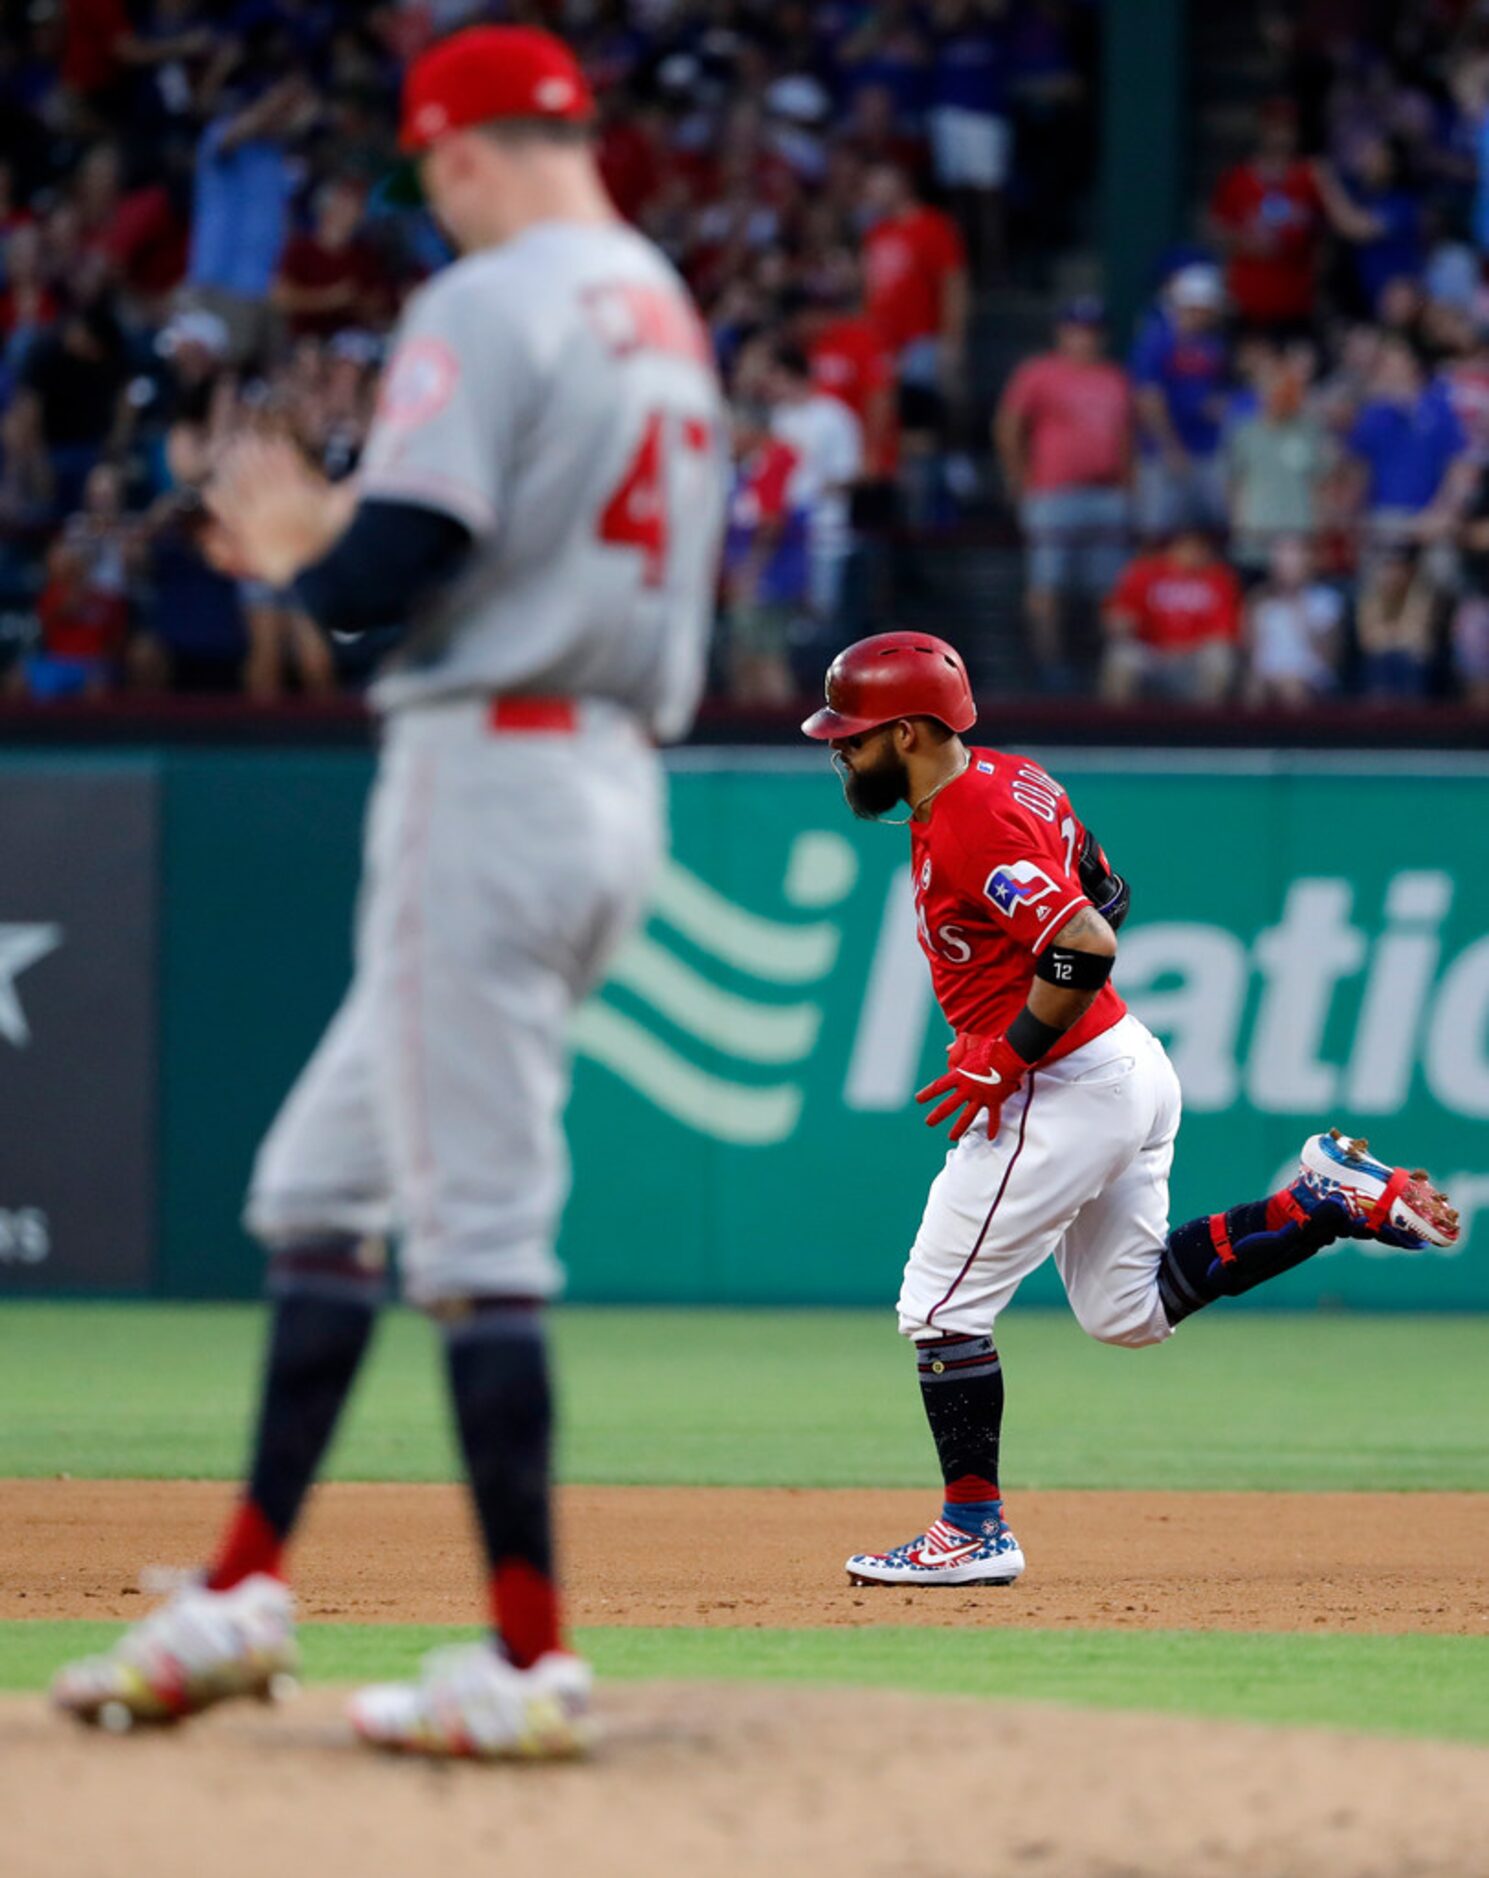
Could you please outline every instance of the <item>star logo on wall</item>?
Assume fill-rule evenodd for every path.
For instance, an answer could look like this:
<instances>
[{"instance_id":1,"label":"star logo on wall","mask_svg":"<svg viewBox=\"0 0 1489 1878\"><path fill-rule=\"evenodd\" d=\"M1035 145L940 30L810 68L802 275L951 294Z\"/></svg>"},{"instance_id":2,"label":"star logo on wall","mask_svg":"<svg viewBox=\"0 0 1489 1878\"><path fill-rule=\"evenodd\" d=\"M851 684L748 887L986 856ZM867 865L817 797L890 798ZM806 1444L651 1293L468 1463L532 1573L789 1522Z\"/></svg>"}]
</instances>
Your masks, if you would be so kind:
<instances>
[{"instance_id":1,"label":"star logo on wall","mask_svg":"<svg viewBox=\"0 0 1489 1878\"><path fill-rule=\"evenodd\" d=\"M63 943L62 927L51 923L0 923L0 1036L17 1048L25 1048L32 1034L19 998L16 981L24 971L55 950Z\"/></svg>"}]
</instances>

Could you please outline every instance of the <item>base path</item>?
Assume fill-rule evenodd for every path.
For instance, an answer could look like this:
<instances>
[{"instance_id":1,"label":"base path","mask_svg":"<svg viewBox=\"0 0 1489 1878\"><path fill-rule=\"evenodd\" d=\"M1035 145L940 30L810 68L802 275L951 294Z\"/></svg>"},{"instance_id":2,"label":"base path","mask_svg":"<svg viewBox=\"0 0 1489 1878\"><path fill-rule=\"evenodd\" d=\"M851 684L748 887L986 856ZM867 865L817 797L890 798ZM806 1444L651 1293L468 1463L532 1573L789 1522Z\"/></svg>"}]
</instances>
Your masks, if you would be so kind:
<instances>
[{"instance_id":1,"label":"base path","mask_svg":"<svg viewBox=\"0 0 1489 1878\"><path fill-rule=\"evenodd\" d=\"M572 1872L614 1878L695 1872L718 1878L810 1871L814 1878L934 1878L953 1872L1048 1878L1463 1878L1485 1871L1482 1826L1489 1750L1137 1715L1105 1715L890 1693L654 1684L602 1689L603 1741L588 1764L438 1768L377 1757L352 1745L332 1692L309 1694L276 1714L237 1704L178 1731L117 1738L85 1732L31 1698L0 1701L0 1816L6 1820L4 1870L24 1878L263 1878L263 1874L356 1873L358 1878L489 1878L492 1873Z\"/></svg>"},{"instance_id":2,"label":"base path","mask_svg":"<svg viewBox=\"0 0 1489 1878\"><path fill-rule=\"evenodd\" d=\"M841 1567L850 1551L881 1548L910 1538L936 1510L932 1495L903 1491L574 1487L560 1494L562 1552L570 1615L580 1625L824 1626L905 1623L1489 1634L1489 1494L1332 1495L1066 1492L1020 1494L1009 1508L1031 1566L1013 1588L852 1589ZM141 1613L138 1572L147 1564L192 1565L202 1561L231 1502L222 1483L28 1480L0 1483L0 1618L128 1618ZM295 1582L308 1618L338 1621L472 1623L483 1614L469 1512L457 1487L334 1484L319 1492L295 1555Z\"/></svg>"}]
</instances>

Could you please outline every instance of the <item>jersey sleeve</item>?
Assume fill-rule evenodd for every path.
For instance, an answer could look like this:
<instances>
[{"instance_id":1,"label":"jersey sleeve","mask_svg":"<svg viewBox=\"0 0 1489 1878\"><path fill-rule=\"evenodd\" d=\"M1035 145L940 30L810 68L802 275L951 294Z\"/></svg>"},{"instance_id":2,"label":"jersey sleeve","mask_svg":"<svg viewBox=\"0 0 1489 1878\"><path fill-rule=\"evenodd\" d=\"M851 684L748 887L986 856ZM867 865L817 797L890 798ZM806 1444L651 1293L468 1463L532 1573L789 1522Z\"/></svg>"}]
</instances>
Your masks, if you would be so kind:
<instances>
[{"instance_id":1,"label":"jersey sleeve","mask_svg":"<svg viewBox=\"0 0 1489 1878\"><path fill-rule=\"evenodd\" d=\"M438 277L413 300L399 329L358 476L362 495L428 507L449 515L478 537L491 533L502 511L506 482L517 453L528 395L537 376L516 321L487 293L477 293L457 269Z\"/></svg>"},{"instance_id":2,"label":"jersey sleeve","mask_svg":"<svg viewBox=\"0 0 1489 1878\"><path fill-rule=\"evenodd\" d=\"M977 900L991 923L1015 944L1037 957L1078 909L1091 905L1076 871L1084 832L1062 790L1041 772L1033 771L1024 791L1030 806L1013 805L984 812L962 826L961 890Z\"/></svg>"}]
</instances>

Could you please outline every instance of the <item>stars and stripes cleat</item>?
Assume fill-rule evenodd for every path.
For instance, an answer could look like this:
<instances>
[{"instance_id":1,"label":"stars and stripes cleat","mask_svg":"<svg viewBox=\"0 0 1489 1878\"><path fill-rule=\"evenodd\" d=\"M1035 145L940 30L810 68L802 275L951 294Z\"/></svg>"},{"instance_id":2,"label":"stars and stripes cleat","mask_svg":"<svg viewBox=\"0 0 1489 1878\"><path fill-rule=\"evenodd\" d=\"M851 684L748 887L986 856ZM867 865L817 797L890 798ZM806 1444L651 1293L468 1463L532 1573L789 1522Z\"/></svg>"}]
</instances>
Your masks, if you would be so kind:
<instances>
[{"instance_id":1,"label":"stars and stripes cleat","mask_svg":"<svg viewBox=\"0 0 1489 1878\"><path fill-rule=\"evenodd\" d=\"M229 1590L214 1593L196 1581L182 1585L160 1607L129 1628L109 1652L64 1666L52 1683L53 1704L82 1721L122 1733L137 1723L169 1724L233 1698L275 1699L293 1689L299 1669L292 1594L281 1581L258 1573Z\"/></svg>"},{"instance_id":2,"label":"stars and stripes cleat","mask_svg":"<svg viewBox=\"0 0 1489 1878\"><path fill-rule=\"evenodd\" d=\"M1000 1516L977 1534L971 1534L942 1518L935 1521L923 1535L882 1554L856 1554L845 1562L850 1582L856 1585L893 1584L926 1584L959 1585L982 1583L1008 1585L1025 1570L1025 1556L1011 1531Z\"/></svg>"},{"instance_id":3,"label":"stars and stripes cleat","mask_svg":"<svg viewBox=\"0 0 1489 1878\"><path fill-rule=\"evenodd\" d=\"M1342 1236L1373 1240L1410 1250L1454 1246L1460 1235L1459 1214L1425 1171L1396 1168L1371 1155L1366 1139L1353 1139L1336 1129L1309 1138L1302 1149L1300 1178L1287 1190L1310 1217L1323 1205L1343 1214Z\"/></svg>"},{"instance_id":4,"label":"stars and stripes cleat","mask_svg":"<svg viewBox=\"0 0 1489 1878\"><path fill-rule=\"evenodd\" d=\"M446 1759L565 1759L584 1754L594 1739L588 1712L593 1675L585 1662L569 1653L551 1652L523 1671L514 1667L489 1643L450 1646L428 1655L418 1681L369 1686L351 1697L346 1715L361 1741L379 1749Z\"/></svg>"}]
</instances>

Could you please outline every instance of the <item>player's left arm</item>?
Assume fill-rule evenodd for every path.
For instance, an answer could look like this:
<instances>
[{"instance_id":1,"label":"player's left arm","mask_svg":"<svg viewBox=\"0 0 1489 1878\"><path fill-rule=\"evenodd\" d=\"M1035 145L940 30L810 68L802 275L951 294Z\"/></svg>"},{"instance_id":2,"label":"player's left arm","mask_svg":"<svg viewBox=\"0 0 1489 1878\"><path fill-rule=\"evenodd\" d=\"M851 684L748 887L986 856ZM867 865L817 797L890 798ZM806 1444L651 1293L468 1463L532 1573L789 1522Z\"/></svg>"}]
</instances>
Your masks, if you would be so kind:
<instances>
[{"instance_id":1,"label":"player's left arm","mask_svg":"<svg viewBox=\"0 0 1489 1878\"><path fill-rule=\"evenodd\" d=\"M1111 925L1094 906L1080 907L1041 952L1024 1010L1011 1022L1005 1038L1028 1066L1048 1055L1061 1036L1083 1017L1110 976L1117 953L1117 937Z\"/></svg>"}]
</instances>

